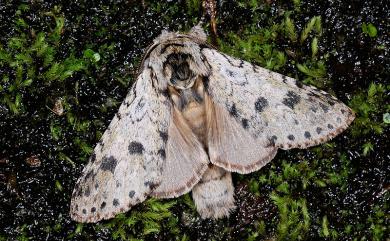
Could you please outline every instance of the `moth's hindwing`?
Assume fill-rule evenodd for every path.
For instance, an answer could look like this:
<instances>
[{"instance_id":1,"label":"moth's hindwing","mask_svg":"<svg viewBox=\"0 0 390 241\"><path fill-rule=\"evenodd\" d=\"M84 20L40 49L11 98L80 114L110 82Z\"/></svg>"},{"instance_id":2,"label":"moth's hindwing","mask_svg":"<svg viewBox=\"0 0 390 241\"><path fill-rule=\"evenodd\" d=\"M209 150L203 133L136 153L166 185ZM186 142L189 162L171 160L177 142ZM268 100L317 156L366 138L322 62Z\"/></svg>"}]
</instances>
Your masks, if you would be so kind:
<instances>
[{"instance_id":1,"label":"moth's hindwing","mask_svg":"<svg viewBox=\"0 0 390 241\"><path fill-rule=\"evenodd\" d=\"M76 184L72 197L70 214L73 219L80 222L93 222L114 217L117 213L126 211L132 206L143 201L156 185L160 184L161 173L164 160L161 150L165 150L170 117L171 104L164 95L158 93L152 84L151 70L146 67L141 74L126 98L120 107L118 112L103 135L101 140L94 150L93 154Z\"/></svg>"},{"instance_id":2,"label":"moth's hindwing","mask_svg":"<svg viewBox=\"0 0 390 241\"><path fill-rule=\"evenodd\" d=\"M226 55L209 48L203 48L202 53L211 67L210 75L206 84L208 93L215 104L229 113L229 117L223 114L219 117L235 120L235 125L239 124L242 130L246 130L254 138L262 142L260 148L269 148L273 146L283 149L298 148L305 148L325 142L345 130L355 117L352 110L334 97L325 92L312 87L303 85L293 79ZM231 167L239 162L229 160L225 150L227 164L218 164L218 160L211 158L211 162L222 167L226 166L227 170L242 172L242 170ZM246 151L244 141L241 145L234 147L238 154L230 154L230 156L243 156ZM234 129L228 138L233 139L235 135L239 137L239 131ZM213 150L219 153L214 156L222 155L223 147L220 152L218 147ZM218 122L227 123L223 120ZM248 160L245 157L242 161ZM273 153L271 148L269 153ZM247 142L251 142L250 138Z\"/></svg>"},{"instance_id":3,"label":"moth's hindwing","mask_svg":"<svg viewBox=\"0 0 390 241\"><path fill-rule=\"evenodd\" d=\"M226 170L231 172L248 173L258 170L274 158L277 152L277 148L269 143L266 136L258 136L256 139L241 123L237 122L231 114L223 107L219 104L212 101L210 97L206 94L205 98L206 106L206 112L208 136L208 150L211 162L216 165L222 167Z\"/></svg>"},{"instance_id":4,"label":"moth's hindwing","mask_svg":"<svg viewBox=\"0 0 390 241\"><path fill-rule=\"evenodd\" d=\"M192 131L177 108L173 108L172 118L168 133L168 140L166 148L166 160L163 166L163 171L161 177L161 184L152 192L152 196L160 198L170 198L179 196L189 192L199 181L208 167L209 159L205 151L203 146Z\"/></svg>"}]
</instances>

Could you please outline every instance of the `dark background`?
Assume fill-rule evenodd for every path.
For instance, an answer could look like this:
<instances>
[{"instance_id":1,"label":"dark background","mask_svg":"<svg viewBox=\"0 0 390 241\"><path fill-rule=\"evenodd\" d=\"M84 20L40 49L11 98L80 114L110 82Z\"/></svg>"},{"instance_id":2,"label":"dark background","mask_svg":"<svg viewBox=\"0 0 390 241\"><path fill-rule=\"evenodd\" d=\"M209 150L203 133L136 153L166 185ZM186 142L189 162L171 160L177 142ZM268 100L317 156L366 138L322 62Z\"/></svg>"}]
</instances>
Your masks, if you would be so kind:
<instances>
[{"instance_id":1,"label":"dark background","mask_svg":"<svg viewBox=\"0 0 390 241\"><path fill-rule=\"evenodd\" d=\"M389 163L389 70L390 18L388 0L372 1L217 1L217 42L221 51L314 85L331 93L355 110L357 117L350 129L326 144L306 150L280 151L272 162L259 171L248 175L233 174L236 190L237 210L228 218L216 221L199 219L189 195L171 200L151 200L114 219L96 224L81 225L71 221L68 213L72 189L94 146L114 115L132 83L144 50L162 30L187 31L205 15L205 29L209 31L208 17L197 0L180 1L6 1L2 0L0 5L0 240L107 240L131 238L161 240L259 240L273 238L292 240L383 240L388 239L389 215ZM56 101L62 104L64 111L63 115L54 109ZM310 22L316 15L319 22L310 27ZM289 27L287 18L291 20L293 28Z\"/></svg>"}]
</instances>

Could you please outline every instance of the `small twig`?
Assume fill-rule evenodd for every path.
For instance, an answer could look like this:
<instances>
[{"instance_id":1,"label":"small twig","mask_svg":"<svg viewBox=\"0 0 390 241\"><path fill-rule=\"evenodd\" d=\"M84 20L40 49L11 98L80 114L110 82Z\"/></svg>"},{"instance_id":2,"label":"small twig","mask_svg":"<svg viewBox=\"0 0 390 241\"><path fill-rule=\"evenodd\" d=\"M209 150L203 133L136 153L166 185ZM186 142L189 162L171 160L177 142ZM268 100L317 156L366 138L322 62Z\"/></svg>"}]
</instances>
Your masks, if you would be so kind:
<instances>
[{"instance_id":1,"label":"small twig","mask_svg":"<svg viewBox=\"0 0 390 241\"><path fill-rule=\"evenodd\" d=\"M203 4L202 4L204 12L204 15L207 15L210 19L211 41L214 46L217 46L218 42L217 41L217 26L216 21L217 11L217 7L216 0L203 0Z\"/></svg>"}]
</instances>

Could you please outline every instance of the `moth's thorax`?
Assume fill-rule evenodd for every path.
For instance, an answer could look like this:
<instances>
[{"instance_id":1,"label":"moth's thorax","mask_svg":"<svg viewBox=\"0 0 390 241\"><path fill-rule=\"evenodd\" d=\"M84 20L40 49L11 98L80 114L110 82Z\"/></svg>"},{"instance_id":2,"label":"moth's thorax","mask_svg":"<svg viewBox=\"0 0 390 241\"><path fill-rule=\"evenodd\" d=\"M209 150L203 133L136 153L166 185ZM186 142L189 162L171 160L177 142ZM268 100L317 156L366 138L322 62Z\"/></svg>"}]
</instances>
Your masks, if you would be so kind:
<instances>
[{"instance_id":1,"label":"moth's thorax","mask_svg":"<svg viewBox=\"0 0 390 241\"><path fill-rule=\"evenodd\" d=\"M201 77L196 82L192 88L188 89L170 89L170 95L172 100L174 104L179 110L183 115L189 126L193 132L203 144L206 147L206 116L204 96L204 89Z\"/></svg>"}]
</instances>

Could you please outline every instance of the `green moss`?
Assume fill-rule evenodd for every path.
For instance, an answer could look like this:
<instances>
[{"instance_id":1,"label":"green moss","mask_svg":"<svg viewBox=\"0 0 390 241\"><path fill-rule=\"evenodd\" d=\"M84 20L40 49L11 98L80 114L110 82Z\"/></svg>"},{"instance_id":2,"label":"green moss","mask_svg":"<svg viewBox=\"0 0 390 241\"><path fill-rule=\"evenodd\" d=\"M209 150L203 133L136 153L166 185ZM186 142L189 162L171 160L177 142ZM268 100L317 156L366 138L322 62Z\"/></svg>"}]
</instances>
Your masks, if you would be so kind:
<instances>
[{"instance_id":1,"label":"green moss","mask_svg":"<svg viewBox=\"0 0 390 241\"><path fill-rule=\"evenodd\" d=\"M199 0L186 0L187 13L190 15L195 16L199 14L201 12L202 8L202 2Z\"/></svg>"},{"instance_id":2,"label":"green moss","mask_svg":"<svg viewBox=\"0 0 390 241\"><path fill-rule=\"evenodd\" d=\"M316 226L322 226L320 233L325 237L332 236L334 239L338 235L336 230L330 230L328 226L328 219L325 220L313 219L314 214L317 210L313 206L309 208L307 204L307 200L302 194L309 190L319 189L318 192L326 192L329 188L338 187L345 192L348 185L348 179L351 173L350 161L343 154L340 159L340 163L339 168L335 169L331 159L322 159L309 161L302 161L295 163L284 161L280 164L273 164L269 170L264 175L264 171L259 175L258 180L252 179L250 183L251 190L258 188L255 192L259 195L262 193L259 189L265 185L272 186L274 191L269 194L270 198L276 206L278 210L278 220L275 224L277 228L276 237L280 240L306 240L308 232ZM313 197L309 197L311 203Z\"/></svg>"},{"instance_id":3,"label":"green moss","mask_svg":"<svg viewBox=\"0 0 390 241\"><path fill-rule=\"evenodd\" d=\"M385 97L388 93L390 89L390 85L385 85L381 84L371 83L366 91L361 91L353 96L352 100L350 101L350 105L356 113L357 116L352 127L352 135L357 136L367 134L372 132L378 134L382 134L385 127L388 124L383 121L383 115L390 110L390 105L386 101Z\"/></svg>"},{"instance_id":4,"label":"green moss","mask_svg":"<svg viewBox=\"0 0 390 241\"><path fill-rule=\"evenodd\" d=\"M277 70L283 67L286 63L286 57L285 53L277 49L274 42L278 35L279 34L280 26L278 23L267 28L262 28L258 29L254 27L244 29L244 33L240 35L240 36L234 33L227 33L227 39L223 41L219 40L220 50L233 56L247 60L247 61L256 63L266 68L273 70Z\"/></svg>"},{"instance_id":5,"label":"green moss","mask_svg":"<svg viewBox=\"0 0 390 241\"><path fill-rule=\"evenodd\" d=\"M306 25L300 32L300 43L297 42L299 34L294 22L291 17L294 12L290 11L286 11L284 20L278 23L277 20L270 22L269 26L263 26L259 28L255 25L246 26L240 35L233 33L228 33L226 40L219 40L220 49L229 54L257 64L271 70L283 70L283 67L289 62L296 64L297 69L303 73L305 77L301 81L306 84L310 84L322 88L329 83L327 76L325 61L329 55L325 54L319 57L319 42L321 37L322 29L321 17L317 16L311 18ZM285 41L284 37L291 42L294 49L289 48L283 49L279 49L277 45L281 40ZM306 41L310 41L311 53L311 58L302 58L306 54L303 52Z\"/></svg>"},{"instance_id":6,"label":"green moss","mask_svg":"<svg viewBox=\"0 0 390 241\"><path fill-rule=\"evenodd\" d=\"M130 240L134 238L141 239L149 235L160 232L163 225L174 235L179 233L177 226L178 220L172 214L169 209L175 205L175 201L166 202L153 199L149 199L143 203L140 209L131 211L127 214L120 214L105 224L101 224L101 228L109 230L114 240Z\"/></svg>"},{"instance_id":7,"label":"green moss","mask_svg":"<svg viewBox=\"0 0 390 241\"><path fill-rule=\"evenodd\" d=\"M322 30L321 16L315 16L310 19L303 30L302 30L300 38L301 43L305 42L305 41L309 36L312 31L314 31L318 34L321 34Z\"/></svg>"},{"instance_id":8,"label":"green moss","mask_svg":"<svg viewBox=\"0 0 390 241\"><path fill-rule=\"evenodd\" d=\"M385 219L388 219L388 212L387 215L385 210L388 210L388 203L386 203L384 207L376 206L373 208L373 212L370 216L367 221L370 223L370 231L372 240L377 241L384 240L389 229L388 224ZM388 196L387 199L389 198L389 194L384 194Z\"/></svg>"},{"instance_id":9,"label":"green moss","mask_svg":"<svg viewBox=\"0 0 390 241\"><path fill-rule=\"evenodd\" d=\"M25 224L21 226L18 229L19 236L18 234L17 239L19 241L27 241L32 239L28 236L27 232L26 228L27 230L27 224Z\"/></svg>"},{"instance_id":10,"label":"green moss","mask_svg":"<svg viewBox=\"0 0 390 241\"><path fill-rule=\"evenodd\" d=\"M289 16L290 15L286 15L285 18L284 25L283 27L286 37L290 39L291 41L296 42L298 38L298 35L296 30L295 25L293 21Z\"/></svg>"},{"instance_id":11,"label":"green moss","mask_svg":"<svg viewBox=\"0 0 390 241\"><path fill-rule=\"evenodd\" d=\"M377 35L377 28L371 23L363 23L361 28L362 28L363 33L367 35L372 38L376 37Z\"/></svg>"},{"instance_id":12,"label":"green moss","mask_svg":"<svg viewBox=\"0 0 390 241\"><path fill-rule=\"evenodd\" d=\"M19 34L9 39L5 46L0 46L0 67L8 69L7 73L1 76L2 80L0 85L1 97L0 102L7 105L9 111L16 115L23 113L25 108L23 101L23 96L28 95L32 95L36 92L36 88L41 85L51 86L56 84L53 82L64 82L76 73L87 69L87 63L84 59L75 57L72 53L69 57L63 59L58 56L56 49L60 42L60 38L64 25L64 18L51 14L57 26L49 33L40 32L36 34L33 29L29 34L27 31L28 24L19 25L22 18L19 18L15 24L19 29Z\"/></svg>"},{"instance_id":13,"label":"green moss","mask_svg":"<svg viewBox=\"0 0 390 241\"><path fill-rule=\"evenodd\" d=\"M279 221L277 225L277 236L278 240L304 240L309 229L311 220L308 211L305 199L295 200L288 196L280 196L274 193L270 197L273 201L277 207L279 212Z\"/></svg>"}]
</instances>

